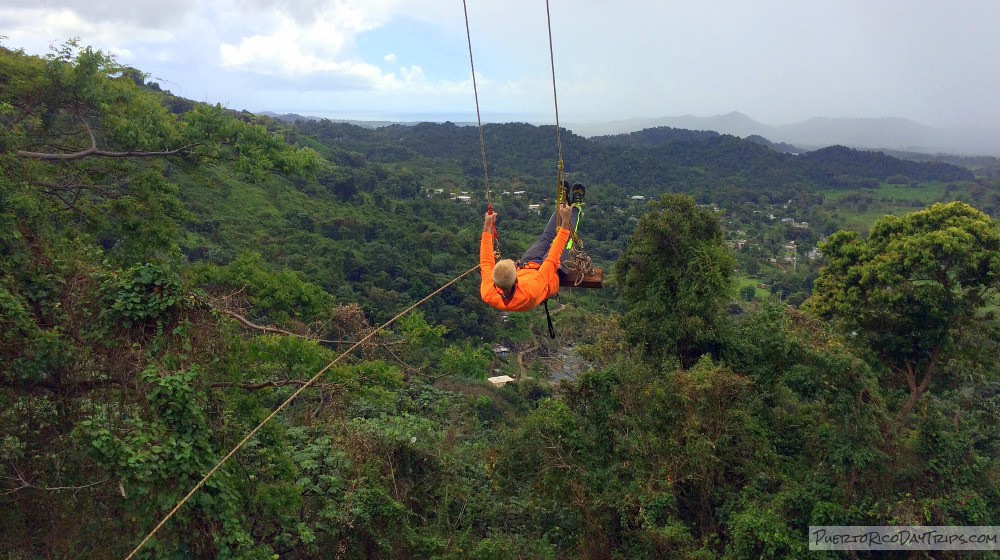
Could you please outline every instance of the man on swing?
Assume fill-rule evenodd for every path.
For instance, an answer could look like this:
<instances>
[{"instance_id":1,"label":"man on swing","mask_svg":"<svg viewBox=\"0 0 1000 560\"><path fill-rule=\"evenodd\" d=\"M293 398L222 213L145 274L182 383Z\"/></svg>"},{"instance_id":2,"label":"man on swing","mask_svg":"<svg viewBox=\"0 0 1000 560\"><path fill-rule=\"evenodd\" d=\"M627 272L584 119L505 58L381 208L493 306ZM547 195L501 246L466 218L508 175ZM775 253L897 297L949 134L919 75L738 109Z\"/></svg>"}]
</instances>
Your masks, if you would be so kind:
<instances>
[{"instance_id":1,"label":"man on swing","mask_svg":"<svg viewBox=\"0 0 1000 560\"><path fill-rule=\"evenodd\" d=\"M574 231L584 199L585 187L579 183L573 184L571 196L567 196L568 183L564 182L562 201L553 214L540 237L523 255L518 263L508 258L495 263L493 248L496 214L489 210L486 214L480 248L481 296L486 303L495 308L506 311L528 311L559 291L559 265L570 258L568 244L570 235Z\"/></svg>"}]
</instances>

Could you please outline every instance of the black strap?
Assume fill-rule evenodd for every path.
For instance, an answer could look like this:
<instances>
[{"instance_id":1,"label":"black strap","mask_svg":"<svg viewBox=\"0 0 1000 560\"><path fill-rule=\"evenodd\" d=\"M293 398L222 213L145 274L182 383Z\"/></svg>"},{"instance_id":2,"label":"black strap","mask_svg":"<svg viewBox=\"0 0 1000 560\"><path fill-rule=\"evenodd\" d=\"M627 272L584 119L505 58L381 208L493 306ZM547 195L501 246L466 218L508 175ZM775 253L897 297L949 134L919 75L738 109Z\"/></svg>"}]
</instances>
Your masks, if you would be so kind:
<instances>
[{"instance_id":1,"label":"black strap","mask_svg":"<svg viewBox=\"0 0 1000 560\"><path fill-rule=\"evenodd\" d=\"M547 317L548 327L550 338L555 339L556 337L554 328L550 313L548 307L547 303L548 299L545 299L543 303Z\"/></svg>"}]
</instances>

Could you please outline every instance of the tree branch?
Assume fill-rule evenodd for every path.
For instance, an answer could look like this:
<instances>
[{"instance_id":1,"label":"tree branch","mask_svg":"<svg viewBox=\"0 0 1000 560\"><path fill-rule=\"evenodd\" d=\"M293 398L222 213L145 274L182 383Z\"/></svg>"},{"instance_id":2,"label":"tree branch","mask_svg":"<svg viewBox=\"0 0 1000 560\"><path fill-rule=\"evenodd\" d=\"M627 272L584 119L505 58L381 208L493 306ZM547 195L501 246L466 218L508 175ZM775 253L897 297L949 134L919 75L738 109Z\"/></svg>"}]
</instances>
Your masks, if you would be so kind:
<instances>
[{"instance_id":1,"label":"tree branch","mask_svg":"<svg viewBox=\"0 0 1000 560\"><path fill-rule=\"evenodd\" d=\"M246 390L257 390L270 387L282 387L288 385L305 385L309 380L293 379L288 379L284 380L273 380L256 383L217 382L212 383L208 386L213 389L234 387ZM332 383L313 383L311 387L336 388L341 388L342 384Z\"/></svg>"},{"instance_id":2,"label":"tree branch","mask_svg":"<svg viewBox=\"0 0 1000 560\"><path fill-rule=\"evenodd\" d=\"M213 307L217 310L235 319L246 327L266 333L276 333L315 341L328 344L356 344L358 341L342 340L333 340L319 339L308 336L302 335L274 327L262 325L258 325L250 321L241 315L229 310ZM383 346L390 346L406 344L406 341L387 341L389 342L371 343L372 345Z\"/></svg>"},{"instance_id":3,"label":"tree branch","mask_svg":"<svg viewBox=\"0 0 1000 560\"><path fill-rule=\"evenodd\" d=\"M30 488L33 489L47 491L58 491L71 490L75 492L101 484L106 482L111 479L106 479L88 484L79 486L45 487L37 486L25 480L23 475L15 466L14 470L18 478L10 477L3 477L21 483L18 487L6 490L0 494L0 496L4 496L12 494L21 490Z\"/></svg>"},{"instance_id":4,"label":"tree branch","mask_svg":"<svg viewBox=\"0 0 1000 560\"><path fill-rule=\"evenodd\" d=\"M940 351L940 346L931 351L931 356L926 368L922 380L918 386L916 382L916 373L915 369L911 363L907 361L907 381L911 390L909 398L901 410L897 433L901 433L903 427L908 416L922 395L927 391Z\"/></svg>"},{"instance_id":5,"label":"tree branch","mask_svg":"<svg viewBox=\"0 0 1000 560\"><path fill-rule=\"evenodd\" d=\"M180 154L189 150L196 145L186 145L176 149L161 151L137 151L117 152L98 149L94 147L72 153L65 154L47 153L18 150L15 153L19 156L31 159L43 161L68 161L77 160L92 156L119 158L134 157L161 157Z\"/></svg>"},{"instance_id":6,"label":"tree branch","mask_svg":"<svg viewBox=\"0 0 1000 560\"><path fill-rule=\"evenodd\" d=\"M243 316L231 311L223 309L218 309L223 313L235 319L242 324L250 328L264 332L265 334L270 332L288 335L290 336L301 337L301 336L286 330L280 329L273 327L258 325L251 322Z\"/></svg>"},{"instance_id":7,"label":"tree branch","mask_svg":"<svg viewBox=\"0 0 1000 560\"><path fill-rule=\"evenodd\" d=\"M45 192L51 195L58 196L57 191L68 191L77 192L81 190L88 190L96 192L108 198L117 198L122 195L118 194L117 195L97 186L80 183L74 183L62 185L48 182L36 182L35 184L46 189Z\"/></svg>"},{"instance_id":8,"label":"tree branch","mask_svg":"<svg viewBox=\"0 0 1000 560\"><path fill-rule=\"evenodd\" d=\"M930 382L932 374L935 368L939 353L939 349L937 348L932 351L930 360L925 371L924 376L919 386L917 386L918 397L926 392Z\"/></svg>"},{"instance_id":9,"label":"tree branch","mask_svg":"<svg viewBox=\"0 0 1000 560\"><path fill-rule=\"evenodd\" d=\"M91 141L91 149L96 151L97 147L96 139L92 129L89 124L89 123L83 116L80 111L79 106L76 112L77 116L85 126L86 130Z\"/></svg>"},{"instance_id":10,"label":"tree branch","mask_svg":"<svg viewBox=\"0 0 1000 560\"><path fill-rule=\"evenodd\" d=\"M60 383L56 380L46 379L36 381L18 380L11 385L15 388L27 391L38 389L45 390L55 394L61 394L70 396L95 390L111 388L118 388L130 386L125 381L120 379L107 378L103 379L80 380L64 383Z\"/></svg>"},{"instance_id":11,"label":"tree branch","mask_svg":"<svg viewBox=\"0 0 1000 560\"><path fill-rule=\"evenodd\" d=\"M904 363L906 364L906 368L904 371L909 388L910 388L911 394L917 391L916 379L916 375L913 364L908 360Z\"/></svg>"}]
</instances>

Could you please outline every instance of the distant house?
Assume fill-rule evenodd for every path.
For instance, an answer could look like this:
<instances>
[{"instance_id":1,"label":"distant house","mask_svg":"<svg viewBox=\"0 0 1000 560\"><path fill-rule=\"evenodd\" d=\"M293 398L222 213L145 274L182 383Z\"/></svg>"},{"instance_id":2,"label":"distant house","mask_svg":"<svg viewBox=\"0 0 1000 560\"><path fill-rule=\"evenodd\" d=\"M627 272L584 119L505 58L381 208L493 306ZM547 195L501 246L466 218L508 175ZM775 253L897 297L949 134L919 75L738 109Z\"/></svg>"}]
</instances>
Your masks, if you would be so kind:
<instances>
[{"instance_id":1,"label":"distant house","mask_svg":"<svg viewBox=\"0 0 1000 560\"><path fill-rule=\"evenodd\" d=\"M506 357L509 353L509 348L505 346L499 345L493 348L493 353L501 357Z\"/></svg>"},{"instance_id":2,"label":"distant house","mask_svg":"<svg viewBox=\"0 0 1000 560\"><path fill-rule=\"evenodd\" d=\"M516 197L520 197L524 195L525 193L525 191L521 190L519 191L513 191L513 195Z\"/></svg>"},{"instance_id":3,"label":"distant house","mask_svg":"<svg viewBox=\"0 0 1000 560\"><path fill-rule=\"evenodd\" d=\"M471 204L471 197L467 195L459 195L455 197L454 197L453 201L454 200L468 204Z\"/></svg>"},{"instance_id":4,"label":"distant house","mask_svg":"<svg viewBox=\"0 0 1000 560\"><path fill-rule=\"evenodd\" d=\"M636 201L643 201L647 198L646 197L642 195L634 195L630 197L631 200Z\"/></svg>"},{"instance_id":5,"label":"distant house","mask_svg":"<svg viewBox=\"0 0 1000 560\"><path fill-rule=\"evenodd\" d=\"M794 219L792 218L783 218L781 221L785 223L794 223Z\"/></svg>"},{"instance_id":6,"label":"distant house","mask_svg":"<svg viewBox=\"0 0 1000 560\"><path fill-rule=\"evenodd\" d=\"M537 212L535 213L540 213L541 204L528 204L528 209Z\"/></svg>"},{"instance_id":7,"label":"distant house","mask_svg":"<svg viewBox=\"0 0 1000 560\"><path fill-rule=\"evenodd\" d=\"M488 378L488 381L492 384L497 387L501 387L505 385L510 382L514 381L514 379L507 375L501 375L497 376Z\"/></svg>"}]
</instances>

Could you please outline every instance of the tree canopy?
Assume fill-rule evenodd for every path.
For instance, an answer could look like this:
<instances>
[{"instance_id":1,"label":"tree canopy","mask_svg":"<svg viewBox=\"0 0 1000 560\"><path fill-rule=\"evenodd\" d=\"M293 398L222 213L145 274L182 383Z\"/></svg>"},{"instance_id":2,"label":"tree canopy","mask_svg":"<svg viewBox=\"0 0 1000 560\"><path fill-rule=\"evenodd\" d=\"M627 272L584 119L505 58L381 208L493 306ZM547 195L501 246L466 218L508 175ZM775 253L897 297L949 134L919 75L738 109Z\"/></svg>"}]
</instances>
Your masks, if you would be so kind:
<instances>
[{"instance_id":1,"label":"tree canopy","mask_svg":"<svg viewBox=\"0 0 1000 560\"><path fill-rule=\"evenodd\" d=\"M711 351L717 338L725 307L735 290L732 275L735 259L725 246L717 216L711 211L698 207L690 196L668 194L650 204L650 211L640 219L624 253L616 264L615 270L622 287L622 294L629 308L623 320L629 340L642 346L650 355L660 357L675 356L685 365L692 365L703 353Z\"/></svg>"},{"instance_id":2,"label":"tree canopy","mask_svg":"<svg viewBox=\"0 0 1000 560\"><path fill-rule=\"evenodd\" d=\"M911 396L901 411L904 418L919 398L927 391L935 373L957 374L943 366L956 352L977 350L968 346L971 334L988 329L1000 290L1000 227L988 216L964 203L935 204L902 217L886 216L875 222L867 239L863 239L855 232L837 232L820 246L830 262L816 281L811 306L821 317L837 320L845 330L858 334L884 365L902 376L906 381Z\"/></svg>"},{"instance_id":3,"label":"tree canopy","mask_svg":"<svg viewBox=\"0 0 1000 560\"><path fill-rule=\"evenodd\" d=\"M252 181L272 172L299 172L315 170L319 164L314 150L294 148L262 126L236 119L217 105L198 104L180 116L169 111L160 100L165 96L142 87L143 75L137 70L122 66L106 53L70 41L44 59L0 48L0 166L9 182L45 195L68 222L134 258L144 253L144 244L166 251L173 243L171 225L183 216L173 194L176 187L165 179L162 172L166 163L210 165L223 160Z\"/></svg>"}]
</instances>

